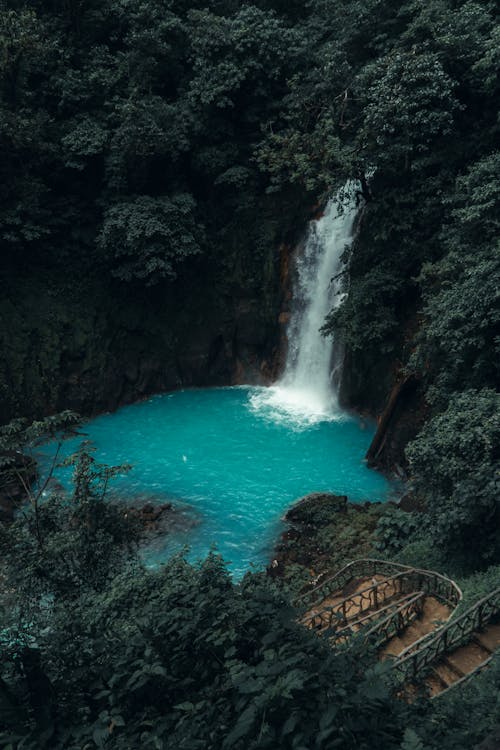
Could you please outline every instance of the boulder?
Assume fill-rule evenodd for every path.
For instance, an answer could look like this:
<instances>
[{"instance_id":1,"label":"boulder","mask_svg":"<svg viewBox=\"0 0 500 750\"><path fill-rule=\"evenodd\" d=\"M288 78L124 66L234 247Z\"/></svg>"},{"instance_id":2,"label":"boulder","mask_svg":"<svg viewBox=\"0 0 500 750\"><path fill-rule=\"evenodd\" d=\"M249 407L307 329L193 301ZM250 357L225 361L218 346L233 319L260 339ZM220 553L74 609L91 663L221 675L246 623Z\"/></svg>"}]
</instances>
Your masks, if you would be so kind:
<instances>
[{"instance_id":1,"label":"boulder","mask_svg":"<svg viewBox=\"0 0 500 750\"><path fill-rule=\"evenodd\" d=\"M166 514L170 513L173 508L172 503L169 502L155 505L151 502L147 502L143 505L138 507L128 507L124 516L135 519L144 530L149 532L154 531L162 531L164 524Z\"/></svg>"},{"instance_id":2,"label":"boulder","mask_svg":"<svg viewBox=\"0 0 500 750\"><path fill-rule=\"evenodd\" d=\"M344 513L347 511L348 499L346 495L336 495L332 493L324 492L313 492L299 499L287 512L284 518L286 522L299 525L312 525L317 526L329 524L333 513Z\"/></svg>"}]
</instances>

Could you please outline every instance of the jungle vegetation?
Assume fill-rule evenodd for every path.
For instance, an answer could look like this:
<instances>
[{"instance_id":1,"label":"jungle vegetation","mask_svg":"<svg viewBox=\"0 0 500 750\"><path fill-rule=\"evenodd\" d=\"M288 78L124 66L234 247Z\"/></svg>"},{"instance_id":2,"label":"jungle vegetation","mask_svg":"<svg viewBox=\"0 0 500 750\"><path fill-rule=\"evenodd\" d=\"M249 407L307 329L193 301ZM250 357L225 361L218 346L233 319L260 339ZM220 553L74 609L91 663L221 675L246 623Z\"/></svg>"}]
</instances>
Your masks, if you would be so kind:
<instances>
[{"instance_id":1,"label":"jungle vegetation","mask_svg":"<svg viewBox=\"0 0 500 750\"><path fill-rule=\"evenodd\" d=\"M498 248L500 31L497 3L487 0L255 0L251 3L228 0L0 0L0 263L4 288L20 278L38 289L53 273L64 275L68 299L82 278L94 278L138 297L206 273L231 285L236 275L259 277L267 248L277 240L283 206L300 221L349 179L360 179L362 211L358 236L349 256L349 296L324 328L341 334L348 349L373 365L384 359L419 378L428 408L428 420L407 451L409 478L427 510L417 520L396 514L380 520L379 546L394 557L489 581L500 560L500 253ZM86 449L75 461L76 488L69 502L55 494L41 506L34 503L12 524L1 527L0 745L11 750L106 748L261 749L442 750L477 747L498 725L498 663L457 695L407 706L392 697L390 677L365 654L334 653L297 625L286 587L254 573L234 585L217 555L195 568L179 559L159 571L144 571L136 555L138 533L104 497L114 469L98 466ZM21 423L2 432L2 447L15 451L27 438ZM241 228L252 239L249 246L230 240ZM33 358L32 380L36 382L44 362ZM2 332L18 325L14 316L1 322ZM13 382L0 379L2 399Z\"/></svg>"},{"instance_id":2,"label":"jungle vegetation","mask_svg":"<svg viewBox=\"0 0 500 750\"><path fill-rule=\"evenodd\" d=\"M118 504L106 500L110 480L128 468L99 466L88 445L69 460L75 468L71 495L51 491L42 504L34 494L13 523L0 525L0 553L2 561L2 588L0 592L0 741L6 750L109 748L255 749L435 750L476 747L481 740L493 736L498 719L499 659L467 685L431 703L425 697L409 704L395 697L398 688L389 669L358 643L350 650L336 649L297 622L297 611L291 604L291 588L264 573L247 573L241 582L235 584L220 557L212 553L204 562L191 566L180 556L155 569L145 569L137 553L142 531ZM1 448L72 427L76 418L70 413L25 428L20 424L2 429ZM496 578L479 575L471 583L471 599L491 590Z\"/></svg>"}]
</instances>

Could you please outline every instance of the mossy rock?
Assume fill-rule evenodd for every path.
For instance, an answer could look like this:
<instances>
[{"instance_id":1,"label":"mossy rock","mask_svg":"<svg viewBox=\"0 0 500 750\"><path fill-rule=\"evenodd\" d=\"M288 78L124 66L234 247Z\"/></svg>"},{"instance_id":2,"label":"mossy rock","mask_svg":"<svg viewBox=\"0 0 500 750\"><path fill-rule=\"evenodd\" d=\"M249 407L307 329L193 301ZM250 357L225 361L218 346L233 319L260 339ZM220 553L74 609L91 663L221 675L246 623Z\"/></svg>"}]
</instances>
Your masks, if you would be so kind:
<instances>
[{"instance_id":1,"label":"mossy rock","mask_svg":"<svg viewBox=\"0 0 500 750\"><path fill-rule=\"evenodd\" d=\"M348 499L346 495L337 495L330 493L315 492L307 495L297 501L297 503L288 510L285 516L285 521L297 525L305 525L324 526L330 523L334 514L339 513L344 513L347 511Z\"/></svg>"}]
</instances>

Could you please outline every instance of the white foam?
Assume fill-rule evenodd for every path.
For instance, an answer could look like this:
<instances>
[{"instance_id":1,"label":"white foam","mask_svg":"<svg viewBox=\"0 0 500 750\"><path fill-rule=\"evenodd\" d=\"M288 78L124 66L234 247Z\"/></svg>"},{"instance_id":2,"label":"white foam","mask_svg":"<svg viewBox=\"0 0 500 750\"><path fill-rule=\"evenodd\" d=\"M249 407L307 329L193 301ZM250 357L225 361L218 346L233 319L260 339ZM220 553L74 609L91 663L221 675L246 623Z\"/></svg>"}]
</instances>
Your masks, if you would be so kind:
<instances>
[{"instance_id":1,"label":"white foam","mask_svg":"<svg viewBox=\"0 0 500 750\"><path fill-rule=\"evenodd\" d=\"M286 387L278 384L267 388L257 390L250 395L249 402L251 410L261 417L277 422L285 423L293 428L306 428L312 425L327 421L342 421L346 419L346 414L338 410L335 398L331 399L329 403L313 389L309 389L297 387Z\"/></svg>"}]
</instances>

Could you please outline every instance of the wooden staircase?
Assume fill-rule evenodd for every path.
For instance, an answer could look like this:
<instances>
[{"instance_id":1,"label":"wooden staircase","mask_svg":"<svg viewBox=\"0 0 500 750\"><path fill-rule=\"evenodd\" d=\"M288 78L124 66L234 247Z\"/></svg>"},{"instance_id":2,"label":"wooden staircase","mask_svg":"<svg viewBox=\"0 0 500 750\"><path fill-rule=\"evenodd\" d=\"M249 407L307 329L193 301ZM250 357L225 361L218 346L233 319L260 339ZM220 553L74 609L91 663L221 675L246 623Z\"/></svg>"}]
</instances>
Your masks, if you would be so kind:
<instances>
[{"instance_id":1,"label":"wooden staircase","mask_svg":"<svg viewBox=\"0 0 500 750\"><path fill-rule=\"evenodd\" d=\"M295 602L304 612L301 623L329 640L333 645L348 644L354 635L378 647L379 658L392 660L400 696L410 700L423 686L431 697L436 697L487 666L496 650L500 647L500 589L496 589L453 620L452 616L463 595L454 582L438 573L373 559L355 561L301 595Z\"/></svg>"},{"instance_id":2,"label":"wooden staircase","mask_svg":"<svg viewBox=\"0 0 500 750\"><path fill-rule=\"evenodd\" d=\"M318 605L307 611L302 619L303 624L320 632L341 628L354 627L363 622L369 622L378 612L407 598L399 585L398 576L384 577L380 575L376 575L369 578L365 577L354 581L352 585L327 597ZM348 589L350 594L345 595Z\"/></svg>"},{"instance_id":3,"label":"wooden staircase","mask_svg":"<svg viewBox=\"0 0 500 750\"><path fill-rule=\"evenodd\" d=\"M379 654L380 658L397 657L408 647L425 636L434 631L441 625L448 620L452 611L448 605L444 604L432 596L427 596L424 601L422 615L411 623L405 628L387 642L380 650Z\"/></svg>"},{"instance_id":4,"label":"wooden staircase","mask_svg":"<svg viewBox=\"0 0 500 750\"><path fill-rule=\"evenodd\" d=\"M470 607L458 617L439 627L435 633L421 638L395 656L394 668L402 686L401 696L411 700L419 687L424 687L432 698L461 683L488 665L496 650L500 648L500 587Z\"/></svg>"},{"instance_id":5,"label":"wooden staircase","mask_svg":"<svg viewBox=\"0 0 500 750\"><path fill-rule=\"evenodd\" d=\"M431 572L376 560L362 560L354 562L301 598L309 607L301 619L302 624L329 638L332 643L346 643L355 633L362 633L366 640L376 641L379 645L390 643L388 654L395 655L415 640L430 632L438 625L438 621L448 619L454 606L461 596L460 590L448 579Z\"/></svg>"}]
</instances>

